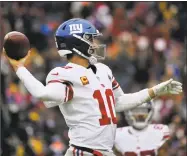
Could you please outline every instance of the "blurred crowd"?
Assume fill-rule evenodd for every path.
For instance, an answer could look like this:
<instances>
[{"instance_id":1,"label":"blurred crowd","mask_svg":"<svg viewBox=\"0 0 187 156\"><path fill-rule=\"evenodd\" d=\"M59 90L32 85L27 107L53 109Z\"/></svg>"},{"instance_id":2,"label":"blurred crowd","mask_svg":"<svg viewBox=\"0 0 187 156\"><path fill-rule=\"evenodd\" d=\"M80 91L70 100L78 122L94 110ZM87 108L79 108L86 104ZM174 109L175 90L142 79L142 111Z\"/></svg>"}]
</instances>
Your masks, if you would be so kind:
<instances>
[{"instance_id":1,"label":"blurred crowd","mask_svg":"<svg viewBox=\"0 0 187 156\"><path fill-rule=\"evenodd\" d=\"M59 57L55 46L54 35L56 29L60 23L71 18L83 18L87 19L95 25L99 31L103 33L103 37L100 42L107 44L106 60L102 61L111 68L116 79L120 84L125 93L135 92L141 89L152 86L170 78L180 81L186 87L185 77L187 69L186 63L187 49L187 38L184 37L187 33L187 2L83 2L15 2L0 2L1 6L0 11L0 49L2 52L3 39L6 33L14 30L22 32L29 38L32 48L32 58L27 62L26 66L33 75L44 84L47 73L53 68L57 66L62 66L67 63L65 59ZM21 156L25 155L48 156L62 156L68 147L68 129L60 112L57 108L46 109L41 101L37 100L29 94L23 85L18 79L2 53L1 54L1 147L0 151L3 156ZM185 125L186 121L186 103L187 88L183 87L183 94L174 96L166 96L155 99L155 113L153 119L153 123L161 123L169 125L171 132L171 138L159 153L159 156L184 156L187 154L186 143L187 130ZM117 114L118 120L118 127L127 126L123 113Z\"/></svg>"}]
</instances>

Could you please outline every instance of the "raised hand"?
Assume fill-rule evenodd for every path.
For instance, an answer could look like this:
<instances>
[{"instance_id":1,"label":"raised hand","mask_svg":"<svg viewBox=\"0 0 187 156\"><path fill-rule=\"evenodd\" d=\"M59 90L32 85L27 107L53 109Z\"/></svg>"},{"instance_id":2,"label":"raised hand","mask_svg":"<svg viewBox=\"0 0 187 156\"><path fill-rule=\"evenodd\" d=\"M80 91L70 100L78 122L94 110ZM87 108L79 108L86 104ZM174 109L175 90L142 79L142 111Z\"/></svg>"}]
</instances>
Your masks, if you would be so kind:
<instances>
[{"instance_id":1,"label":"raised hand","mask_svg":"<svg viewBox=\"0 0 187 156\"><path fill-rule=\"evenodd\" d=\"M5 55L11 65L14 69L16 72L17 70L20 66L24 66L25 63L27 59L29 59L31 51L29 51L27 55L23 58L19 60L16 60L12 59L6 55L6 51L3 49Z\"/></svg>"},{"instance_id":2,"label":"raised hand","mask_svg":"<svg viewBox=\"0 0 187 156\"><path fill-rule=\"evenodd\" d=\"M168 94L180 94L182 91L182 83L181 83L177 81L172 80L174 79L170 79L170 80L163 82L153 87L152 88L154 92L155 95L158 96Z\"/></svg>"}]
</instances>

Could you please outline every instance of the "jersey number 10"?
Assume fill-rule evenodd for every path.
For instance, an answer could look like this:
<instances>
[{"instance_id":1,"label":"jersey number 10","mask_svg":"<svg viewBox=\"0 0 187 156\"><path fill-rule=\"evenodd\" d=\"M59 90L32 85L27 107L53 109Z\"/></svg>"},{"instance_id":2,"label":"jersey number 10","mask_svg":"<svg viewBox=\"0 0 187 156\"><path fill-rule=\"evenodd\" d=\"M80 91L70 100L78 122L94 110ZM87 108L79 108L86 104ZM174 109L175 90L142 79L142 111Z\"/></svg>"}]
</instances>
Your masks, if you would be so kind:
<instances>
[{"instance_id":1,"label":"jersey number 10","mask_svg":"<svg viewBox=\"0 0 187 156\"><path fill-rule=\"evenodd\" d=\"M97 98L98 104L99 102L99 107L102 117L103 118L99 119L100 124L101 126L103 125L107 125L111 124L111 120L114 124L117 124L117 120L114 114L112 105L110 97L112 97L112 101L114 105L114 102L115 104L114 99L113 93L111 89L106 89L105 94L106 97L109 110L110 110L111 117L112 118L108 117L106 109L103 98L101 94L100 90L95 90L93 96L96 100Z\"/></svg>"}]
</instances>

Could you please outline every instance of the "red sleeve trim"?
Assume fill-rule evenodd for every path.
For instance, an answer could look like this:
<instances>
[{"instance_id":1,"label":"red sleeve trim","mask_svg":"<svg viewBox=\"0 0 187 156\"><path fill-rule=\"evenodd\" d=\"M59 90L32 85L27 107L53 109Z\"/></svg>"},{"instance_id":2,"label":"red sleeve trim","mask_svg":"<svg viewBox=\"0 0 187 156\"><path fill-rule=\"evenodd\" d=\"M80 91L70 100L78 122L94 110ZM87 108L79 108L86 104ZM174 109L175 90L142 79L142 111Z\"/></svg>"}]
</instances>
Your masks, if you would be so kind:
<instances>
[{"instance_id":1,"label":"red sleeve trim","mask_svg":"<svg viewBox=\"0 0 187 156\"><path fill-rule=\"evenodd\" d=\"M51 83L62 83L66 85L65 96L64 102L66 102L70 101L73 97L74 94L71 82L67 81L63 81L62 79L62 81L56 80L52 80L48 82L48 84Z\"/></svg>"},{"instance_id":2,"label":"red sleeve trim","mask_svg":"<svg viewBox=\"0 0 187 156\"><path fill-rule=\"evenodd\" d=\"M119 84L113 88L113 90L117 89L120 85Z\"/></svg>"},{"instance_id":3,"label":"red sleeve trim","mask_svg":"<svg viewBox=\"0 0 187 156\"><path fill-rule=\"evenodd\" d=\"M65 97L64 102L66 102L70 101L73 97L74 94L72 86L69 84L66 85Z\"/></svg>"},{"instance_id":4,"label":"red sleeve trim","mask_svg":"<svg viewBox=\"0 0 187 156\"><path fill-rule=\"evenodd\" d=\"M112 81L112 87L115 87L118 83L115 79Z\"/></svg>"},{"instance_id":5,"label":"red sleeve trim","mask_svg":"<svg viewBox=\"0 0 187 156\"><path fill-rule=\"evenodd\" d=\"M162 140L169 139L170 137L170 135L164 135Z\"/></svg>"},{"instance_id":6,"label":"red sleeve trim","mask_svg":"<svg viewBox=\"0 0 187 156\"><path fill-rule=\"evenodd\" d=\"M116 81L114 77L113 76L112 86L113 90L117 89L119 87L119 83Z\"/></svg>"},{"instance_id":7,"label":"red sleeve trim","mask_svg":"<svg viewBox=\"0 0 187 156\"><path fill-rule=\"evenodd\" d=\"M62 81L56 80L52 80L48 82L48 84L51 83L62 83Z\"/></svg>"},{"instance_id":8,"label":"red sleeve trim","mask_svg":"<svg viewBox=\"0 0 187 156\"><path fill-rule=\"evenodd\" d=\"M67 85L68 84L72 85L73 87L73 83L69 81L61 79L62 80L51 80L46 84L53 83L62 83Z\"/></svg>"}]
</instances>

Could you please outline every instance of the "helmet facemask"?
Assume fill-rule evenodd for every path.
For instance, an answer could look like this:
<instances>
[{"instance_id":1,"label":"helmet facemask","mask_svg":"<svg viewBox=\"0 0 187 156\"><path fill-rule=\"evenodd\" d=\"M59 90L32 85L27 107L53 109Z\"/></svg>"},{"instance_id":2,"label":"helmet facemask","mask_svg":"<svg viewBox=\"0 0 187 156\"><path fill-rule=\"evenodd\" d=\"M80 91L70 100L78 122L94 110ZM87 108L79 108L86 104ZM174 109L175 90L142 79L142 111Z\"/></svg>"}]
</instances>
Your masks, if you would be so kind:
<instances>
[{"instance_id":1,"label":"helmet facemask","mask_svg":"<svg viewBox=\"0 0 187 156\"><path fill-rule=\"evenodd\" d=\"M103 35L100 33L92 34L86 33L83 35L83 39L87 42L88 42L90 46L88 50L88 54L92 56L93 56L99 60L101 60L105 59L106 51L106 45L104 44L100 44Z\"/></svg>"},{"instance_id":2,"label":"helmet facemask","mask_svg":"<svg viewBox=\"0 0 187 156\"><path fill-rule=\"evenodd\" d=\"M150 105L152 104L148 104L147 103L143 104L143 105L128 111L125 115L128 123L130 123L128 124L136 129L141 130L147 127L150 122L151 122L154 110L152 106Z\"/></svg>"},{"instance_id":3,"label":"helmet facemask","mask_svg":"<svg viewBox=\"0 0 187 156\"><path fill-rule=\"evenodd\" d=\"M79 36L80 35L73 34L74 37L84 42L86 46L88 46L87 50L86 48L86 53L85 51L81 51L75 48L73 48L73 51L80 55L81 56L89 60L90 64L95 64L97 61L98 60L104 59L105 58L106 50L106 45L102 44L96 44L99 42L99 38L103 35L100 33L85 33L84 32L83 37Z\"/></svg>"}]
</instances>

